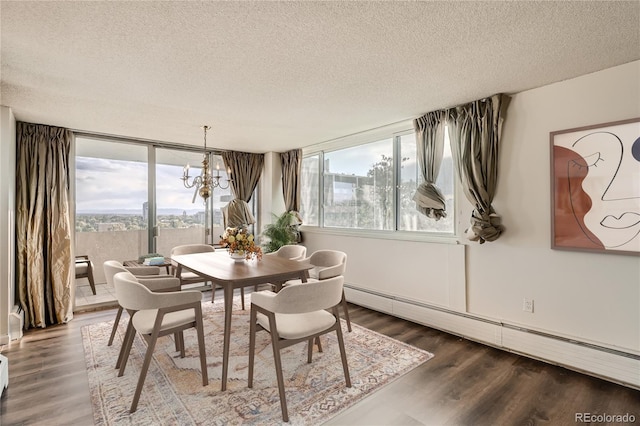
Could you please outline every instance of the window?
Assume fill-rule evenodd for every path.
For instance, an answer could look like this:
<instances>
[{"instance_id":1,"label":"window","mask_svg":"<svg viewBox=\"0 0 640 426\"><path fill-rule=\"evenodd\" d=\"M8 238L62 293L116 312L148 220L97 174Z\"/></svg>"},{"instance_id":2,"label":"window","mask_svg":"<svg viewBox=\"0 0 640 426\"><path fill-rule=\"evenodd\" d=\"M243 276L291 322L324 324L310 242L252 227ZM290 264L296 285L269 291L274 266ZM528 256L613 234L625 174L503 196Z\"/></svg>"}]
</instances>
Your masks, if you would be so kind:
<instances>
[{"instance_id":1,"label":"window","mask_svg":"<svg viewBox=\"0 0 640 426\"><path fill-rule=\"evenodd\" d=\"M326 153L324 159L324 206L323 213L325 227L335 227L386 230L393 230L394 179L393 178L393 139L390 138L367 144Z\"/></svg>"},{"instance_id":2,"label":"window","mask_svg":"<svg viewBox=\"0 0 640 426\"><path fill-rule=\"evenodd\" d=\"M416 142L414 133L399 136L400 155L401 161L400 167L399 202L399 213L398 230L411 231L422 231L440 233L454 233L454 170L447 130L445 133L445 141L443 158L436 184L441 191L445 199L447 217L437 221L427 217L416 210L415 203L412 198L418 185L423 181L418 164Z\"/></svg>"},{"instance_id":3,"label":"window","mask_svg":"<svg viewBox=\"0 0 640 426\"><path fill-rule=\"evenodd\" d=\"M418 165L415 135L411 130L375 138L370 142L344 148L337 147L303 157L301 193L301 212L305 225L352 229L430 233L442 235L454 235L454 171L448 136L446 130L444 155L437 183L445 198L447 217L437 221L424 216L416 210L413 195L422 178Z\"/></svg>"}]
</instances>

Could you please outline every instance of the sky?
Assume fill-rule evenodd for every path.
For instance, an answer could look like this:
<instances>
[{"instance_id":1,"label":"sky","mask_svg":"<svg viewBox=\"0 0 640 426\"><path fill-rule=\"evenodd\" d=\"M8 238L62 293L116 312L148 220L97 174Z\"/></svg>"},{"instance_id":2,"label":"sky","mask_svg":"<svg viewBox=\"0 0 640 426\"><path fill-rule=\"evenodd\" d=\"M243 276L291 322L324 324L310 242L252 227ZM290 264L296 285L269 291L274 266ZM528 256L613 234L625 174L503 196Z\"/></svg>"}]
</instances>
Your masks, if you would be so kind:
<instances>
[{"instance_id":1,"label":"sky","mask_svg":"<svg viewBox=\"0 0 640 426\"><path fill-rule=\"evenodd\" d=\"M107 212L111 210L133 209L142 212L143 203L148 200L148 177L147 164L142 162L82 157L76 157L76 209L78 213L97 212ZM181 179L184 167L169 165L158 165L156 169L157 206L158 210L171 208L185 210L189 213L193 211L204 211L203 200L198 196L193 204L194 189L185 188ZM230 194L230 189L222 190L217 187L214 191L214 200L219 200L220 196ZM201 169L191 166L190 175L199 174Z\"/></svg>"},{"instance_id":2,"label":"sky","mask_svg":"<svg viewBox=\"0 0 640 426\"><path fill-rule=\"evenodd\" d=\"M111 150L105 153L104 142L100 145L88 140L83 140L76 150L76 212L81 213L91 213L128 210L141 214L143 203L148 200L148 173L146 160L147 152L145 147L114 143ZM156 169L157 207L159 214L164 209L186 210L189 214L204 210L203 200L198 196L194 200L194 189L185 188L181 179L184 163L190 162L190 176L200 174L202 154L158 149L157 160L159 164ZM329 163L329 172L352 174L366 176L368 170L384 156L393 156L392 138L324 154ZM415 175L415 143L412 135L402 137L403 149L411 147L411 160L403 162L403 180ZM214 193L214 209L225 205L230 194L230 189L215 188ZM220 173L226 177L222 160L216 155L212 165L216 175L216 164L220 165ZM444 155L450 155L447 143ZM220 196L225 196L225 201L220 201Z\"/></svg>"}]
</instances>

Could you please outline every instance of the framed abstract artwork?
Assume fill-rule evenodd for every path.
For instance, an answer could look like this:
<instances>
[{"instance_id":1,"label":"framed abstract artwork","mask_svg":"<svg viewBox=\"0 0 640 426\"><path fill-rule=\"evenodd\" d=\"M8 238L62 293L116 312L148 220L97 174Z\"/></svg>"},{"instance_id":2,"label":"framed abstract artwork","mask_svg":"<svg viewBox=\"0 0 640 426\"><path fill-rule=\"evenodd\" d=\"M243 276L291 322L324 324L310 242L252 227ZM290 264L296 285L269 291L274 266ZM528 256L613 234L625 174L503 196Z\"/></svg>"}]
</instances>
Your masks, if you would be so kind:
<instances>
[{"instance_id":1,"label":"framed abstract artwork","mask_svg":"<svg viewBox=\"0 0 640 426\"><path fill-rule=\"evenodd\" d=\"M640 118L550 132L551 153L551 249L574 250L618 254L640 255Z\"/></svg>"}]
</instances>

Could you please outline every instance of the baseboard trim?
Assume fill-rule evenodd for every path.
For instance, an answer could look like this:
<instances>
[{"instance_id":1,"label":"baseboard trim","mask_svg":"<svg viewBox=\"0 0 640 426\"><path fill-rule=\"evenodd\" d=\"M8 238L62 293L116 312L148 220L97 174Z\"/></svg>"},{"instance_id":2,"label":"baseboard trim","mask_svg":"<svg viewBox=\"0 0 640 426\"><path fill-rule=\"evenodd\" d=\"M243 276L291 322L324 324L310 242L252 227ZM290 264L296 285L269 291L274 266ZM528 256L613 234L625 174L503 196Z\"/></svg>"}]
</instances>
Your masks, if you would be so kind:
<instances>
[{"instance_id":1,"label":"baseboard trim","mask_svg":"<svg viewBox=\"0 0 640 426\"><path fill-rule=\"evenodd\" d=\"M391 296L345 284L345 295L349 302L398 317L500 349L570 369L585 374L600 378L632 388L640 389L640 355L595 344L526 328L518 325L505 323L407 299Z\"/></svg>"}]
</instances>

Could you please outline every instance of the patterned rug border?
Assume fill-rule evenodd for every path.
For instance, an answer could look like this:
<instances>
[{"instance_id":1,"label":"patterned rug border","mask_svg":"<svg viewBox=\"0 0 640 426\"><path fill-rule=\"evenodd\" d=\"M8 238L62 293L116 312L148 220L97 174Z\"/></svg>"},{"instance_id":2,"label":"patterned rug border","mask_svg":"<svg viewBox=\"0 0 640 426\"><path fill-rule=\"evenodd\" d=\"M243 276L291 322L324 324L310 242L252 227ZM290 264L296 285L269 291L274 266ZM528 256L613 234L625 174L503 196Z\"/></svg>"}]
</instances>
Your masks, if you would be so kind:
<instances>
[{"instance_id":1,"label":"patterned rug border","mask_svg":"<svg viewBox=\"0 0 640 426\"><path fill-rule=\"evenodd\" d=\"M215 330L206 337L208 371L210 376L209 385L202 388L199 367L194 333L185 332L186 359L175 358L172 338L166 338L164 344L158 342L137 413L129 414L128 410L146 345L137 335L125 375L119 379L114 366L126 322L122 320L113 347L107 347L106 343L113 324L112 320L81 327L95 425L194 424L321 424L344 412L374 393L431 359L435 355L352 322L352 333L346 332L346 322L342 321L353 387L346 389L334 333L323 339L323 354L314 352L313 364L306 364L306 344L295 345L289 348L296 372L290 377L285 377L290 423L282 423L270 341L267 333L258 333L266 337L257 348L254 389L246 388L246 354L237 356L236 365L231 360L227 392L220 392L221 356L212 355L210 347L221 347L222 333ZM206 324L217 326L216 316L222 317L221 302L202 301ZM240 297L235 297L232 327L242 326L238 317L248 317L248 310L240 311ZM303 387L324 380L330 385L316 389ZM368 341L386 345L384 349L372 348L367 345ZM379 361L383 354L393 354L388 360ZM218 401L224 408L217 410L213 407ZM234 335L233 331L231 353L233 359L234 345ZM266 358L260 367L262 350ZM283 351L283 366L288 357ZM245 340L248 345L248 322ZM234 370L245 375L234 376ZM298 386L307 392L298 393ZM212 403L202 405L203 400Z\"/></svg>"}]
</instances>

